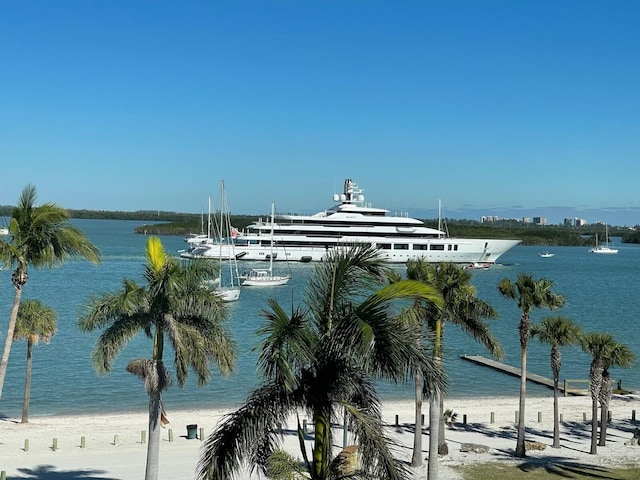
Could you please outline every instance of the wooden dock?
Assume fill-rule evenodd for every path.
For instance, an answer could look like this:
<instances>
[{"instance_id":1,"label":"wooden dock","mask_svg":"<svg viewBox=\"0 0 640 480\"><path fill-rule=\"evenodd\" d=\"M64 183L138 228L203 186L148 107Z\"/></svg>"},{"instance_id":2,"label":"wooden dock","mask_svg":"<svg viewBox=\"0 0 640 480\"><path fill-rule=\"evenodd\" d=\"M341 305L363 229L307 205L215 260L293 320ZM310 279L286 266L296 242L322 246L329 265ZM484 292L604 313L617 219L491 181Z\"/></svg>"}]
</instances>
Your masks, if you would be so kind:
<instances>
[{"instance_id":1,"label":"wooden dock","mask_svg":"<svg viewBox=\"0 0 640 480\"><path fill-rule=\"evenodd\" d=\"M461 355L462 359L503 372L513 376L520 377L521 373L521 369L518 367L514 367L492 359L477 355L466 355ZM553 380L527 371L527 380L531 382L553 388ZM583 389L567 388L567 381L560 381L557 389L565 395L584 395L588 393Z\"/></svg>"}]
</instances>

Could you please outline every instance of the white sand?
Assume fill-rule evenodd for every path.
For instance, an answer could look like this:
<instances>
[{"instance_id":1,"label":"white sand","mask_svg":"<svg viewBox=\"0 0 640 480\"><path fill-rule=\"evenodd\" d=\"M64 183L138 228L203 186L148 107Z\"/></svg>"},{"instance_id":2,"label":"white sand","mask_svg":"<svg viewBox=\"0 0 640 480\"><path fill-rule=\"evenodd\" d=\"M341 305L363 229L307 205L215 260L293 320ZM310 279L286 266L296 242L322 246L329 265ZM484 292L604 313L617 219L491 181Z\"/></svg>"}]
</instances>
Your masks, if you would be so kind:
<instances>
[{"instance_id":1,"label":"white sand","mask_svg":"<svg viewBox=\"0 0 640 480\"><path fill-rule=\"evenodd\" d=\"M147 427L146 413L123 413L98 416L33 417L28 424L20 424L18 419L0 420L0 471L5 471L8 479L31 478L68 478L84 477L123 480L137 480L144 477L146 446L142 441L142 433ZM543 442L546 450L528 452L527 461L577 462L581 464L599 466L640 466L640 445L626 445L638 425L631 421L632 411L637 410L640 420L640 396L615 396L610 407L612 419L608 429L607 445L598 449L598 455L590 455L590 423L584 422L583 415L590 420L591 402L589 397L560 397L560 411L563 417L561 432L562 449L552 449L553 417L552 397L528 398L526 410L527 440ZM450 455L439 458L440 477L444 480L460 478L451 467L472 462L515 462L514 453L516 440L515 417L518 406L518 397L491 398L448 399L444 406L457 412L457 423L446 431ZM162 431L160 477L164 480L183 480L192 478L201 445L200 439L187 439L187 424L197 424L208 435L226 411L220 410L167 411L171 424ZM385 402L384 417L392 434L402 446L398 454L410 461L413 442L413 402ZM464 443L477 443L491 447L488 453L462 453L459 446ZM294 435L285 435L284 447L295 455L299 455L297 439ZM342 448L343 434L340 429L335 433L336 449ZM415 469L415 478L426 478L426 461L424 466ZM425 428L423 439L424 458L428 448L428 432ZM243 472L237 479L244 480L262 478ZM424 414L428 420L428 407L425 403ZM81 448L81 439L84 435L85 448ZM52 449L55 438L58 449ZM173 434L173 441L169 441L170 430ZM25 452L25 438L29 444Z\"/></svg>"}]
</instances>

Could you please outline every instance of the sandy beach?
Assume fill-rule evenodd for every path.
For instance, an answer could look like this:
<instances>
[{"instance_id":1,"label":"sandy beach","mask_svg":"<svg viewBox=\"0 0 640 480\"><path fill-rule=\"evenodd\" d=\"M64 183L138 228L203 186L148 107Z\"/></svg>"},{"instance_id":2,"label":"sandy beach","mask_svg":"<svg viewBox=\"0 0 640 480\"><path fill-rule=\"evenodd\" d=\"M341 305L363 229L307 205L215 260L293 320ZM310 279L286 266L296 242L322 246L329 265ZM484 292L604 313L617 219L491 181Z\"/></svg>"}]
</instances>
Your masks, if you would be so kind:
<instances>
[{"instance_id":1,"label":"sandy beach","mask_svg":"<svg viewBox=\"0 0 640 480\"><path fill-rule=\"evenodd\" d=\"M119 480L136 480L143 478L146 458L146 412L83 416L32 417L29 424L21 424L18 419L0 419L0 471L5 471L8 479L47 478L62 480L80 478ZM637 410L640 416L640 395L614 396L610 407L611 415L606 446L598 448L598 455L589 455L591 401L589 396L560 397L561 429L561 449L552 449L553 417L552 397L528 398L526 410L527 440L544 443L544 450L529 451L527 461L542 461L553 458L554 462L564 461L597 466L640 465L640 446L628 444L638 423L631 420ZM450 454L439 459L441 479L454 480L460 478L452 467L463 464L494 461L515 462L517 397L447 399L445 407L457 413L456 423L446 433ZM208 435L227 411L199 409L166 412L171 423L162 432L160 477L167 480L183 480L192 478L201 445L201 433ZM413 438L413 402L384 402L383 413L390 433L401 445L398 454L410 461ZM481 444L490 448L486 453L461 452L461 446L468 443ZM283 447L298 456L297 438L293 435L285 435ZM343 447L343 432L341 428L335 433L336 452ZM187 425L197 425L197 438L187 438ZM237 479L244 480L264 478L244 471ZM415 469L415 478L426 478L426 465ZM428 430L425 428L423 440L424 456L428 454ZM428 406L423 411L428 420Z\"/></svg>"}]
</instances>

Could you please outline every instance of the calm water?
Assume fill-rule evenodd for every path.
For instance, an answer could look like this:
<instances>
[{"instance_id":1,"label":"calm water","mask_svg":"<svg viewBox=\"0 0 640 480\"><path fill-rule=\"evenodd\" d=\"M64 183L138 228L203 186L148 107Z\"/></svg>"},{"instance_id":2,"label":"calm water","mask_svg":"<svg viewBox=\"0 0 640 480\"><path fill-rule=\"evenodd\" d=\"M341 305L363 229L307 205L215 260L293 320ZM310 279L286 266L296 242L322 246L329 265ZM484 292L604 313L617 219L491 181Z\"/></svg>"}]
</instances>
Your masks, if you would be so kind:
<instances>
[{"instance_id":1,"label":"calm water","mask_svg":"<svg viewBox=\"0 0 640 480\"><path fill-rule=\"evenodd\" d=\"M132 233L140 221L83 220L75 222L101 250L103 261L98 267L83 261L71 262L60 268L49 270L30 270L30 278L22 298L37 298L58 312L58 332L49 345L41 344L35 346L30 415L141 410L147 409L147 397L140 380L124 371L130 358L150 356L150 341L140 336L124 350L108 376L97 376L91 365L90 354L97 334L82 334L74 327L79 310L91 296L120 289L122 278L132 278L141 282L146 237ZM516 247L501 258L500 263L485 271L473 271L474 281L481 298L491 303L500 312L500 317L492 322L492 329L506 350L506 362L519 367L518 312L515 302L504 299L497 293L496 285L504 276L514 280L520 271L553 280L556 292L566 297L567 305L557 312L532 312L534 322L550 314L562 314L580 323L585 330L609 332L640 356L640 337L634 334L640 309L640 246L619 244L613 239L620 254L610 256L590 255L585 247L556 247L552 258L539 258L537 247ZM269 297L276 297L284 307L302 302L306 281L314 268L312 264L295 264L290 266L293 277L287 286L261 289L244 288L239 301L229 305L230 311L229 327L238 344L238 363L235 371L230 377L220 377L216 372L208 386L197 387L192 375L184 389L173 384L164 396L168 409L199 406L230 406L241 402L256 382L255 357L251 350L257 341L255 332L261 321L259 314ZM460 360L462 354L485 354L483 348L449 325L445 333L446 365L450 378L449 396L518 395L518 379ZM25 341L14 342L0 407L0 415L19 416L22 404L26 350ZM590 358L577 348L564 348L561 378L588 378ZM0 333L2 346L13 295L9 271L0 271ZM529 371L550 377L549 348L531 342L529 352ZM614 378L622 379L624 388L640 390L640 366L612 371ZM413 398L411 385L384 385L380 386L384 398ZM162 237L167 252L175 252L185 245L181 237ZM529 384L529 395L550 395L546 388ZM251 265L241 263L240 269L247 269Z\"/></svg>"}]
</instances>

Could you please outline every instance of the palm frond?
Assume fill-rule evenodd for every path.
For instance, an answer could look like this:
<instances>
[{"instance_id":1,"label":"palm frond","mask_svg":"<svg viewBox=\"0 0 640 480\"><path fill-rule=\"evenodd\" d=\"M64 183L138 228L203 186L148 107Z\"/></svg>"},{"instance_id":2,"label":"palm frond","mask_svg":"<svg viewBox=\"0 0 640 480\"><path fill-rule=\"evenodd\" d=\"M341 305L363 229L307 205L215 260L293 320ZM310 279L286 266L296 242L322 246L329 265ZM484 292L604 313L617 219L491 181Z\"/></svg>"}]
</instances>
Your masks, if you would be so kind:
<instances>
[{"instance_id":1,"label":"palm frond","mask_svg":"<svg viewBox=\"0 0 640 480\"><path fill-rule=\"evenodd\" d=\"M274 299L268 299L270 310L264 310L260 313L266 320L266 324L258 330L257 334L264 337L253 351L259 351L258 362L258 367L264 377L282 384L285 389L292 390L298 386L296 375L296 369L312 360L314 344L314 338L306 322L306 315L299 307L289 317Z\"/></svg>"},{"instance_id":2,"label":"palm frond","mask_svg":"<svg viewBox=\"0 0 640 480\"><path fill-rule=\"evenodd\" d=\"M287 417L296 407L289 396L277 385L269 384L254 391L243 406L226 416L211 435L204 441L196 470L196 480L227 480L233 478L246 461L254 466L264 466L267 459L279 443L280 433L285 426Z\"/></svg>"}]
</instances>

